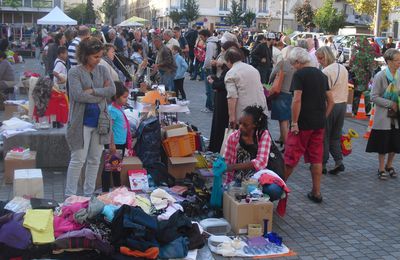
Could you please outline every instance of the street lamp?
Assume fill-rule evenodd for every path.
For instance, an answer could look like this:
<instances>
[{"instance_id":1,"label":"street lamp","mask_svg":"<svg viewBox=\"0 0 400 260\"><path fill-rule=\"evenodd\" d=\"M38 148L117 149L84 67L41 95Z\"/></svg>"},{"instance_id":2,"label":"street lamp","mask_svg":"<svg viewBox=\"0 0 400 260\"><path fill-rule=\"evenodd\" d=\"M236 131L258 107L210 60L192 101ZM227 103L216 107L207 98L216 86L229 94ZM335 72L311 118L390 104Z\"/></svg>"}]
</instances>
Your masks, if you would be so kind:
<instances>
[{"instance_id":1,"label":"street lamp","mask_svg":"<svg viewBox=\"0 0 400 260\"><path fill-rule=\"evenodd\" d=\"M282 1L281 4L281 15L280 28L280 32L283 32L284 30L284 24L285 8L285 0L280 0Z\"/></svg>"}]
</instances>

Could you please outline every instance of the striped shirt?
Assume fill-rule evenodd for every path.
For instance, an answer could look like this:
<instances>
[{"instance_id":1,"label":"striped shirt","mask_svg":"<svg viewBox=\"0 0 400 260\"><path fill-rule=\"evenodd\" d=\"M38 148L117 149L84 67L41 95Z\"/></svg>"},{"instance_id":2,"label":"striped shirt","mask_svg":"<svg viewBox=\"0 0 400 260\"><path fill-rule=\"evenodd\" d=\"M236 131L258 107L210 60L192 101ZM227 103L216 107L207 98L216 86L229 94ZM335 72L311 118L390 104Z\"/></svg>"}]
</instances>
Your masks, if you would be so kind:
<instances>
[{"instance_id":1,"label":"striped shirt","mask_svg":"<svg viewBox=\"0 0 400 260\"><path fill-rule=\"evenodd\" d=\"M79 44L81 40L79 37L75 37L75 38L71 43L68 48L68 56L71 68L77 65L78 63L76 57L76 49Z\"/></svg>"}]
</instances>

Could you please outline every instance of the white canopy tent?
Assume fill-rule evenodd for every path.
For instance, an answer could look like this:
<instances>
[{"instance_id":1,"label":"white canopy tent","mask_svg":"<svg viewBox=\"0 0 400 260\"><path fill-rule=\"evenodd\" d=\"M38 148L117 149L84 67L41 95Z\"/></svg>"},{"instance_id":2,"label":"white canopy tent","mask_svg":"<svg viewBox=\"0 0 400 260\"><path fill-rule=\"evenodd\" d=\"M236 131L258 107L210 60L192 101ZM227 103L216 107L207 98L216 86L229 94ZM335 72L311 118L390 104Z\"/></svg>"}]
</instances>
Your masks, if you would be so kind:
<instances>
[{"instance_id":1,"label":"white canopy tent","mask_svg":"<svg viewBox=\"0 0 400 260\"><path fill-rule=\"evenodd\" d=\"M128 20L124 21L117 25L117 26L124 27L141 27L144 25L138 22L132 21L126 21Z\"/></svg>"},{"instance_id":2,"label":"white canopy tent","mask_svg":"<svg viewBox=\"0 0 400 260\"><path fill-rule=\"evenodd\" d=\"M44 25L77 25L77 21L73 19L68 16L57 6L52 10L48 13L48 14L37 21L37 24Z\"/></svg>"}]
</instances>

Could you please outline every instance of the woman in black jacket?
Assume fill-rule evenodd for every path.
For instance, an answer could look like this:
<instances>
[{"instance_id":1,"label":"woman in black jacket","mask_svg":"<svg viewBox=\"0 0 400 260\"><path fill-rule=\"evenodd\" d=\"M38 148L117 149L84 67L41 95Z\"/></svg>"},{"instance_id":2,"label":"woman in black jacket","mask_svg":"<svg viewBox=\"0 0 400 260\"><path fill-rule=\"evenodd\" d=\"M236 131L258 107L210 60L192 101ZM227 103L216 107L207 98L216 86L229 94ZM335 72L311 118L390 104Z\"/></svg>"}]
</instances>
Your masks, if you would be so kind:
<instances>
[{"instance_id":1,"label":"woman in black jacket","mask_svg":"<svg viewBox=\"0 0 400 260\"><path fill-rule=\"evenodd\" d=\"M227 92L224 80L225 76L229 69L226 65L224 58L224 54L229 48L234 47L239 48L236 42L228 41L221 45L221 52L219 56L216 60L212 62L214 68L212 69L217 71L216 75L209 76L207 79L212 86L214 93L214 111L213 115L211 131L209 149L210 151L218 153L220 152L221 147L224 137L225 130L228 126L229 120L227 98Z\"/></svg>"}]
</instances>

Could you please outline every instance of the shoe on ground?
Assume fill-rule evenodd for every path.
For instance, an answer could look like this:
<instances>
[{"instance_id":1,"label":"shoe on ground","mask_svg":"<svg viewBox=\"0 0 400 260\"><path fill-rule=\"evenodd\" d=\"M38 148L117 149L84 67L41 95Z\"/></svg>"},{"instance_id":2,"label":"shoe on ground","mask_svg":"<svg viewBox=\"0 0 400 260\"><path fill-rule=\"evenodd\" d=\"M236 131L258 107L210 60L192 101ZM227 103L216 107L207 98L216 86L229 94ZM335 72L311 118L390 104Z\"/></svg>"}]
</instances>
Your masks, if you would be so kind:
<instances>
[{"instance_id":1,"label":"shoe on ground","mask_svg":"<svg viewBox=\"0 0 400 260\"><path fill-rule=\"evenodd\" d=\"M379 171L378 169L378 178L381 180L387 180L388 176L389 178L389 173L388 173L385 171Z\"/></svg>"},{"instance_id":2,"label":"shoe on ground","mask_svg":"<svg viewBox=\"0 0 400 260\"><path fill-rule=\"evenodd\" d=\"M391 176L389 177L395 178L397 177L397 173L394 169L393 167L385 167L385 171Z\"/></svg>"},{"instance_id":3,"label":"shoe on ground","mask_svg":"<svg viewBox=\"0 0 400 260\"><path fill-rule=\"evenodd\" d=\"M317 196L316 196L311 192L310 191L307 195L308 198L312 201L316 203L321 203L322 201L322 197L321 195Z\"/></svg>"},{"instance_id":4,"label":"shoe on ground","mask_svg":"<svg viewBox=\"0 0 400 260\"><path fill-rule=\"evenodd\" d=\"M206 113L213 113L213 111L207 108L205 108L201 110L201 112Z\"/></svg>"},{"instance_id":5,"label":"shoe on ground","mask_svg":"<svg viewBox=\"0 0 400 260\"><path fill-rule=\"evenodd\" d=\"M322 169L322 174L326 175L327 173L327 169L325 168Z\"/></svg>"},{"instance_id":6,"label":"shoe on ground","mask_svg":"<svg viewBox=\"0 0 400 260\"><path fill-rule=\"evenodd\" d=\"M329 171L329 174L337 175L339 173L344 171L345 170L345 166L343 164L339 164L341 165L337 166L333 169Z\"/></svg>"}]
</instances>

